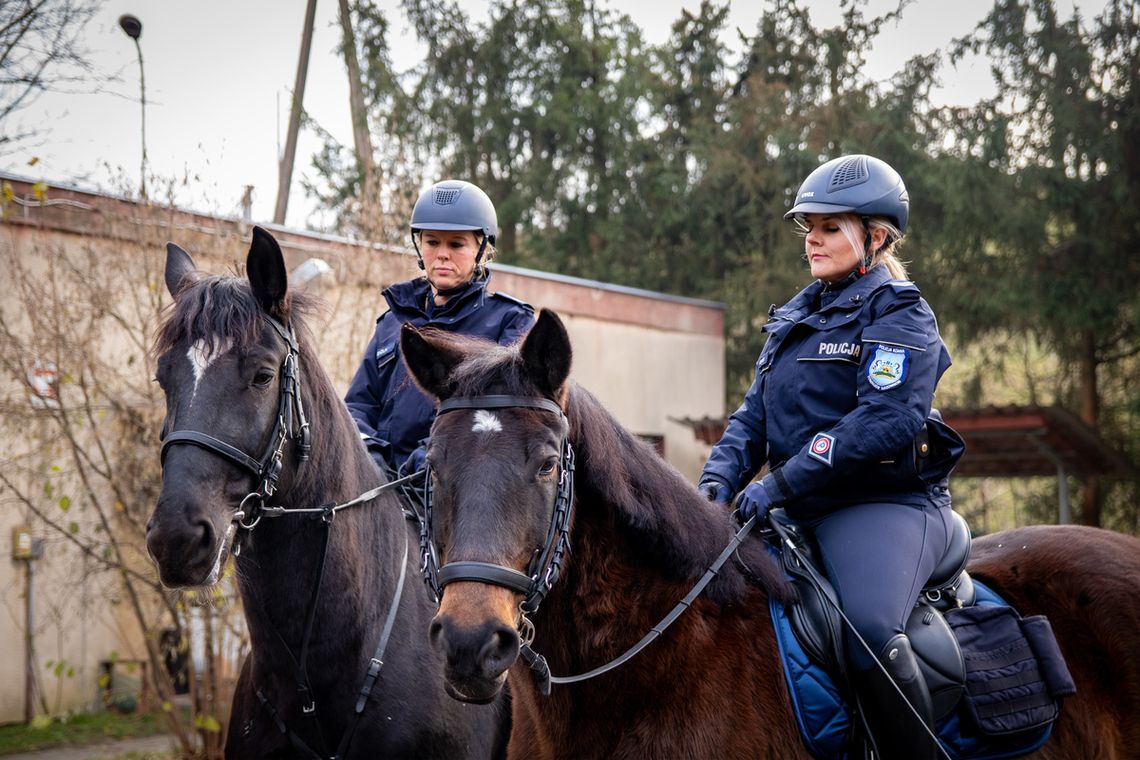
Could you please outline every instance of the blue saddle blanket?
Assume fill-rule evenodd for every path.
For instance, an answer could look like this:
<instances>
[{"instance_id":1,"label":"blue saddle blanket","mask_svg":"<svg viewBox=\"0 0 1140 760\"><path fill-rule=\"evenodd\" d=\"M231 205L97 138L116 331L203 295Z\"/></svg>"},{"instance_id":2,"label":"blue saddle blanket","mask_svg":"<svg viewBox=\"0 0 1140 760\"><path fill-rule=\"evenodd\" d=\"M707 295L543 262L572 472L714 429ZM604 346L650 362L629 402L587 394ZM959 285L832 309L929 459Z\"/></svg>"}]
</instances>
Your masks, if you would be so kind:
<instances>
[{"instance_id":1,"label":"blue saddle blanket","mask_svg":"<svg viewBox=\"0 0 1140 760\"><path fill-rule=\"evenodd\" d=\"M794 713L806 746L812 755L820 760L847 760L852 723L848 708L839 690L828 674L807 655L795 635L785 607L777 601L771 600L770 610ZM947 753L957 760L994 760L1017 757L1035 751L1048 740L1052 728L1052 722L1033 732L1024 732L1014 737L998 737L983 735L973 726L962 704L936 725L939 739ZM993 591L974 578L977 605L1010 606Z\"/></svg>"}]
</instances>

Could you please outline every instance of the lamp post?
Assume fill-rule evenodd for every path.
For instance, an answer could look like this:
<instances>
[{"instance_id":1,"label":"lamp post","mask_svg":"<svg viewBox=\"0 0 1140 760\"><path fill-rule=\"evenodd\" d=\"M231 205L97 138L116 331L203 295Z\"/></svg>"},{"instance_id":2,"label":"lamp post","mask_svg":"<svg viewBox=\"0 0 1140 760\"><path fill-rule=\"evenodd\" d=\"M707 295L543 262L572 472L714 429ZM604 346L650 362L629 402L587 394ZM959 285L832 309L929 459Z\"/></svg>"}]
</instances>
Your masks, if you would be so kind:
<instances>
[{"instance_id":1,"label":"lamp post","mask_svg":"<svg viewBox=\"0 0 1140 760\"><path fill-rule=\"evenodd\" d=\"M141 170L141 180L140 191L143 198L147 198L146 183L146 167L147 161L145 119L145 79L141 49L139 41L142 31L142 22L132 14L124 14L118 18L119 25L127 36L134 41L138 56L140 71L140 86L142 117L141 122L142 147Z\"/></svg>"}]
</instances>

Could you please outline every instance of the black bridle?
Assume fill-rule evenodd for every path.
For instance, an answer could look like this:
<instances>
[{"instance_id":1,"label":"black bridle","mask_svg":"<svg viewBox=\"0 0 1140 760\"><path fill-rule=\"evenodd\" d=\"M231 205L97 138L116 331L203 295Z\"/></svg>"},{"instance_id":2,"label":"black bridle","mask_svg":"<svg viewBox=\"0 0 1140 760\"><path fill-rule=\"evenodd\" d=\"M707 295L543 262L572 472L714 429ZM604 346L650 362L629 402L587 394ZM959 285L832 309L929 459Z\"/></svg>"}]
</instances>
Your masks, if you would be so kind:
<instances>
[{"instance_id":1,"label":"black bridle","mask_svg":"<svg viewBox=\"0 0 1140 760\"><path fill-rule=\"evenodd\" d=\"M306 418L300 391L298 363L299 349L292 326L285 326L267 314L261 314L286 343L287 351L280 368L280 386L278 410L273 430L260 457L254 458L238 448L205 433L192 430L163 431L160 460L164 463L169 447L180 444L193 445L206 449L250 472L255 477L256 489L243 498L233 518L233 523L245 531L251 531L260 521L265 504L276 492L283 465L284 451L287 441L296 441L299 462L308 461L311 449L311 437L310 426ZM234 554L240 553L240 542L235 539Z\"/></svg>"},{"instance_id":2,"label":"black bridle","mask_svg":"<svg viewBox=\"0 0 1140 760\"><path fill-rule=\"evenodd\" d=\"M429 588L439 600L444 586L454 581L474 581L507 588L523 594L525 598L520 605L520 655L531 671L540 693L549 696L552 684L571 684L595 678L626 663L656 639L683 614L716 576L754 527L755 517L748 519L732 537L725 548L689 591L664 618L623 654L603 665L581 674L561 677L552 675L545 657L531 648L536 630L528 617L534 613L559 576L563 555L569 547L569 532L573 507L574 455L568 436L563 438L559 482L550 526L545 544L536 551L526 573L493 563L473 562L454 562L440 567L431 534L432 501L430 467L425 478L424 493L425 518L421 523L422 572ZM509 408L534 408L552 412L565 421L565 415L560 406L546 399L499 395L485 395L449 399L441 403L437 416L455 410Z\"/></svg>"},{"instance_id":3,"label":"black bridle","mask_svg":"<svg viewBox=\"0 0 1140 760\"><path fill-rule=\"evenodd\" d=\"M320 519L325 528L321 547L316 580L308 605L300 652L296 657L277 629L272 629L283 649L293 663L303 716L315 718L317 709L307 672L307 656L325 569L332 521L338 511L372 500L386 490L403 486L418 477L418 473L385 483L343 503L314 507L270 506L266 503L276 492L283 465L285 445L292 440L297 445L299 463L308 461L311 450L311 430L304 411L299 377L299 349L293 329L262 313L263 317L286 343L287 349L280 368L280 387L277 417L264 452L256 459L234 446L202 432L191 430L163 431L161 457L163 465L170 446L181 444L201 447L249 471L255 478L256 489L243 498L233 516L225 540L233 536L233 555L240 555L240 530L249 533L265 517L304 515ZM333 758L343 758L347 752L384 663L383 659L394 625L404 589L409 546L406 532L399 577L378 644L363 679L349 724ZM317 753L295 732L289 728L261 688L255 692L261 705L279 730L302 755L317 760L330 756L327 752ZM325 743L318 726L318 737Z\"/></svg>"},{"instance_id":4,"label":"black bridle","mask_svg":"<svg viewBox=\"0 0 1140 760\"><path fill-rule=\"evenodd\" d=\"M426 584L438 601L445 586L455 581L475 581L507 588L522 594L520 627L532 637L533 629L527 616L535 613L559 576L564 555L569 546L569 530L573 512L574 454L568 435L564 435L561 446L560 469L549 529L544 544L536 549L526 572L491 563L470 561L449 563L440 567L432 536L432 518L433 506L431 473L429 467L424 486L424 518L421 523L421 568ZM559 405L548 399L503 395L485 395L447 399L440 404L437 417L452 411L512 408L532 408L554 413L565 425L565 414Z\"/></svg>"}]
</instances>

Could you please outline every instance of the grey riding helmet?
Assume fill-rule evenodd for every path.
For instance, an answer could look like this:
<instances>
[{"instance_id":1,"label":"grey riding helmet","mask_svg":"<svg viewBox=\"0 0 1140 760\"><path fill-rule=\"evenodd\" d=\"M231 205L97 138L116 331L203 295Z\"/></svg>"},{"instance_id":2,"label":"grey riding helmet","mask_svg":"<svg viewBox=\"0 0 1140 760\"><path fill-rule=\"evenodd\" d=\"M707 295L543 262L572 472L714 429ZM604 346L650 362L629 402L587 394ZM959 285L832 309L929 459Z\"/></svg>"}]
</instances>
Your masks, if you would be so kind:
<instances>
[{"instance_id":1,"label":"grey riding helmet","mask_svg":"<svg viewBox=\"0 0 1140 760\"><path fill-rule=\"evenodd\" d=\"M791 219L804 214L829 214L854 213L862 217L882 216L892 222L901 232L905 232L909 213L909 196L902 178L889 164L872 156L854 154L839 157L825 163L812 172L799 188L793 207L784 215L784 219Z\"/></svg>"},{"instance_id":2,"label":"grey riding helmet","mask_svg":"<svg viewBox=\"0 0 1140 760\"><path fill-rule=\"evenodd\" d=\"M460 180L444 180L433 185L422 193L413 207L410 226L413 244L419 258L419 267L424 268L416 233L427 230L448 231L471 231L483 233L475 263L480 264L488 243L494 245L498 233L496 209L486 193L474 184Z\"/></svg>"}]
</instances>

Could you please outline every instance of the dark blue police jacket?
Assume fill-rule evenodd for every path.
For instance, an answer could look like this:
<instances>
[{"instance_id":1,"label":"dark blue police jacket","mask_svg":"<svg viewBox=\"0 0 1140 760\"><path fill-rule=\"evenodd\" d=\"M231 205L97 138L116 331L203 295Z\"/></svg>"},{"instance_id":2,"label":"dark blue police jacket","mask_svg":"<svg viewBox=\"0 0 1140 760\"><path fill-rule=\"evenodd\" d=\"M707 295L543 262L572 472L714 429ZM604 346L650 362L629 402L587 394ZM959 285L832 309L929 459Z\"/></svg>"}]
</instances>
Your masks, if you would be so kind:
<instances>
[{"instance_id":1,"label":"dark blue police jacket","mask_svg":"<svg viewBox=\"0 0 1140 760\"><path fill-rule=\"evenodd\" d=\"M378 318L375 331L344 399L367 447L376 461L396 470L414 449L427 439L435 413L435 403L418 389L399 357L399 336L401 324L408 323L418 327L428 326L492 340L504 345L512 343L529 330L535 318L532 306L504 294L486 292L489 275L449 298L446 304L437 307L432 300L430 284L422 278L395 284L382 292L390 308Z\"/></svg>"},{"instance_id":2,"label":"dark blue police jacket","mask_svg":"<svg viewBox=\"0 0 1140 760\"><path fill-rule=\"evenodd\" d=\"M963 451L960 440L932 409L935 387L952 360L937 330L936 318L913 282L892 280L886 266L878 266L843 286L826 290L817 280L780 308L772 310L764 330L769 335L756 365L756 377L740 408L732 414L724 435L713 450L700 478L718 478L736 493L768 462L780 495L778 500L794 518L810 518L853 503L875 501L922 504L933 494L945 497L945 478ZM922 446L929 436L942 446L930 457L930 446Z\"/></svg>"}]
</instances>

